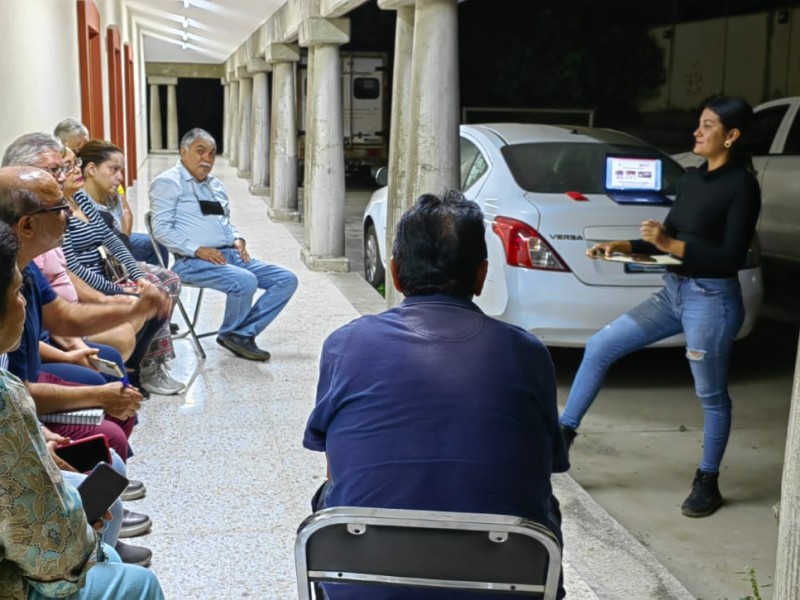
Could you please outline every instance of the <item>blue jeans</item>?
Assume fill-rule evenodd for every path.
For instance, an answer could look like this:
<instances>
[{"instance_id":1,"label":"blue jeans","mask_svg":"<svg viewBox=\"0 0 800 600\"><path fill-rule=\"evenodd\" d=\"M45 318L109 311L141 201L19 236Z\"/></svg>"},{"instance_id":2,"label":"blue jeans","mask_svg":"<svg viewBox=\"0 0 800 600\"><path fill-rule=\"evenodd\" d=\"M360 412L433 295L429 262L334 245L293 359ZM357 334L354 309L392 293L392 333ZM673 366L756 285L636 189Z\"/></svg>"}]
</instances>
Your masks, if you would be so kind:
<instances>
[{"instance_id":1,"label":"blue jeans","mask_svg":"<svg viewBox=\"0 0 800 600\"><path fill-rule=\"evenodd\" d=\"M169 253L167 249L159 244L159 253L157 254L152 244L150 236L145 233L132 233L129 237L129 241L131 253L136 260L158 266L161 265L158 258L158 254L160 254L164 265L168 265L169 259Z\"/></svg>"},{"instance_id":2,"label":"blue jeans","mask_svg":"<svg viewBox=\"0 0 800 600\"><path fill-rule=\"evenodd\" d=\"M727 387L727 373L731 346L744 320L744 307L738 278L689 278L666 273L664 287L650 298L618 318L591 337L587 343L583 359L572 385L560 423L576 430L598 393L610 365L627 354L660 340L682 332L686 338L686 354L695 383L695 392L702 404L704 413L704 445L700 469L709 472L717 473L729 438L731 423L731 401Z\"/></svg>"},{"instance_id":3,"label":"blue jeans","mask_svg":"<svg viewBox=\"0 0 800 600\"><path fill-rule=\"evenodd\" d=\"M297 287L297 278L292 272L277 266L264 263L253 259L248 263L244 262L235 248L220 248L228 264L215 264L201 259L184 257L176 260L172 270L178 274L183 282L217 290L227 294L227 299L224 317L218 335L223 336L233 333L244 336L254 337L260 334L277 316L289 301ZM253 298L257 289L266 290L253 305Z\"/></svg>"},{"instance_id":4,"label":"blue jeans","mask_svg":"<svg viewBox=\"0 0 800 600\"><path fill-rule=\"evenodd\" d=\"M76 593L66 597L69 600L116 600L129 598L139 600L164 600L164 594L156 577L150 570L134 565L124 564L114 549L106 544L104 551L107 557L105 561L99 562L89 569L84 586ZM47 600L45 597L29 586L28 600Z\"/></svg>"}]
</instances>

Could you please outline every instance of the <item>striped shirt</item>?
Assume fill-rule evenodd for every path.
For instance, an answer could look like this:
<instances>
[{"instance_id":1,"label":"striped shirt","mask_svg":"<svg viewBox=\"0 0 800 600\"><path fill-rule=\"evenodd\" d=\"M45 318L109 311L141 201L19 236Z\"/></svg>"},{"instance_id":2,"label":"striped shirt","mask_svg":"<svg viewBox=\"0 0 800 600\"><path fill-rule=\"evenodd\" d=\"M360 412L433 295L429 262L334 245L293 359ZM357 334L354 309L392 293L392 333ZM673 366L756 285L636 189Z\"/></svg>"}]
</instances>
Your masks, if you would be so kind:
<instances>
[{"instance_id":1,"label":"striped shirt","mask_svg":"<svg viewBox=\"0 0 800 600\"><path fill-rule=\"evenodd\" d=\"M106 278L101 257L97 248L102 245L127 268L130 278L134 281L145 277L127 248L114 231L108 227L96 209L93 202L84 191L80 190L73 197L88 219L87 223L74 216L69 217L66 231L64 235L63 247L68 269L96 290L110 295L124 293L123 289Z\"/></svg>"}]
</instances>

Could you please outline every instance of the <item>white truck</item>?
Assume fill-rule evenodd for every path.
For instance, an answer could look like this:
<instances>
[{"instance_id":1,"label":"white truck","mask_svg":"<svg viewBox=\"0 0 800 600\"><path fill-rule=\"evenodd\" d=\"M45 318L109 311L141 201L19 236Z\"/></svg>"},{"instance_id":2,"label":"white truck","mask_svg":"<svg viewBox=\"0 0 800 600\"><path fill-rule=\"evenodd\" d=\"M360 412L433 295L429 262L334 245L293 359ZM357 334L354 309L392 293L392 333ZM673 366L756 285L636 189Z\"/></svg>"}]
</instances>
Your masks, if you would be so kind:
<instances>
[{"instance_id":1,"label":"white truck","mask_svg":"<svg viewBox=\"0 0 800 600\"><path fill-rule=\"evenodd\" d=\"M345 166L347 176L362 175L366 177L373 176L379 167L386 165L388 157L388 102L386 82L387 56L384 52L354 52L341 53L342 75L342 95ZM304 144L306 116L307 74L307 59L304 55L299 63L298 82L298 103L297 112L299 120L298 157L302 164L304 157Z\"/></svg>"},{"instance_id":2,"label":"white truck","mask_svg":"<svg viewBox=\"0 0 800 600\"><path fill-rule=\"evenodd\" d=\"M800 263L800 96L775 100L758 105L754 110L754 120L743 142L743 148L751 152L762 195L762 210L757 228L763 256ZM687 152L673 157L684 166L697 166L703 162L701 158Z\"/></svg>"}]
</instances>

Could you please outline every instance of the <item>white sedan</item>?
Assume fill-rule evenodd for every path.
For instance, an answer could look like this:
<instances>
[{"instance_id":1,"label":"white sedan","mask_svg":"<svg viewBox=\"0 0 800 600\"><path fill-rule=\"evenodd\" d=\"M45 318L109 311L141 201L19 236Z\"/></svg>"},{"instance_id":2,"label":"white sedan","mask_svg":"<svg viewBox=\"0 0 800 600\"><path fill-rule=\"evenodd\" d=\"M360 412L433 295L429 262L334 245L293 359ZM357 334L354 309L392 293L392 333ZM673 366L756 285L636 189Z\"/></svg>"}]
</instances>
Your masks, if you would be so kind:
<instances>
[{"instance_id":1,"label":"white sedan","mask_svg":"<svg viewBox=\"0 0 800 600\"><path fill-rule=\"evenodd\" d=\"M515 124L463 125L460 130L461 189L466 197L477 202L485 214L489 270L483 293L474 300L485 313L529 330L550 346L582 347L593 333L661 288L664 266L621 263L587 259L585 251L599 241L638 238L639 224L646 219L664 220L684 169L658 149L637 138L615 131L585 127ZM378 288L385 280L386 187L376 190L365 210L363 221L366 280ZM748 266L739 273L747 314L739 338L747 336L753 325L764 294L757 250L748 255ZM684 344L683 336L674 336L655 345L678 346Z\"/></svg>"}]
</instances>

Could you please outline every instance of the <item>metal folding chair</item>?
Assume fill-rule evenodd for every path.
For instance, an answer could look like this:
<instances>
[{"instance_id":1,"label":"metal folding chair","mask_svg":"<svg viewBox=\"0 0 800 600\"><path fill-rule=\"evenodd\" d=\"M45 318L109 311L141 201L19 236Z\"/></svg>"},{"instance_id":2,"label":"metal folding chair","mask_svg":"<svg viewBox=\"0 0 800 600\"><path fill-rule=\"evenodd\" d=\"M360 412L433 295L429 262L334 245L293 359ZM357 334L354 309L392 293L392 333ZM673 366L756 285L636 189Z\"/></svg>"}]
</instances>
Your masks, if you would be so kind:
<instances>
[{"instance_id":1,"label":"metal folding chair","mask_svg":"<svg viewBox=\"0 0 800 600\"><path fill-rule=\"evenodd\" d=\"M561 549L551 530L535 522L517 517L485 514L346 507L338 507L319 511L308 517L299 527L295 545L295 559L299 600L310 600L312 582L327 582L486 591L541 597L547 600L556 599L561 565Z\"/></svg>"},{"instance_id":2,"label":"metal folding chair","mask_svg":"<svg viewBox=\"0 0 800 600\"><path fill-rule=\"evenodd\" d=\"M177 299L177 305L185 322L187 331L174 335L172 339L180 339L190 336L198 354L202 360L206 360L206 354L200 342L200 338L216 335L218 330L211 331L198 334L196 328L204 295L205 288L186 282L182 282L182 288L193 288L198 290L198 295L193 310L193 316L191 320L180 298ZM152 227L152 213L148 210L144 216L144 221L146 229L160 264L164 268L168 268L163 261L161 252L161 248L153 234Z\"/></svg>"}]
</instances>

